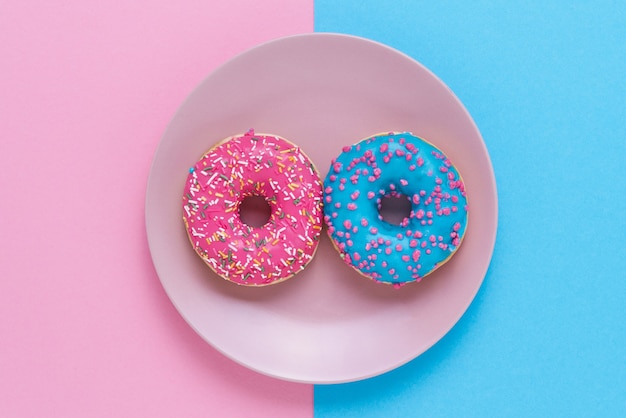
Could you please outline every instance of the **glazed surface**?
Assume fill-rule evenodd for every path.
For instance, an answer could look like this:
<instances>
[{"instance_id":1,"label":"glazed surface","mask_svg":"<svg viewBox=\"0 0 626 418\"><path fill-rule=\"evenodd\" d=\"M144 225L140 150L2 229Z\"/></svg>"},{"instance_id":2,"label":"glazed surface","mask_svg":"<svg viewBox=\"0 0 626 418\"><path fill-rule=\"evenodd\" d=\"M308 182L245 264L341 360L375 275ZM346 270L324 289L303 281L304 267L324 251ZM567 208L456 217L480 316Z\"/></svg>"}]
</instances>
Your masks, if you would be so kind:
<instances>
[{"instance_id":1,"label":"glazed surface","mask_svg":"<svg viewBox=\"0 0 626 418\"><path fill-rule=\"evenodd\" d=\"M322 227L322 214L321 203L323 191L320 177L308 157L294 144L277 136L256 134L250 131L245 134L229 138L207 152L189 171L183 197L183 218L191 244L199 256L220 276L235 283L256 286L275 283L286 279L303 269L312 258L317 247ZM254 227L242 222L239 211L241 203L246 196L263 196L272 210L268 222L260 227Z\"/></svg>"},{"instance_id":2,"label":"glazed surface","mask_svg":"<svg viewBox=\"0 0 626 418\"><path fill-rule=\"evenodd\" d=\"M345 262L375 281L398 285L420 280L447 261L459 247L467 228L468 210L465 186L457 170L443 153L431 144L409 133L389 133L371 137L351 146L344 147L343 151L332 163L324 184L324 218L328 228L328 234ZM411 213L398 225L386 222L379 213L384 196L406 197L411 203Z\"/></svg>"}]
</instances>

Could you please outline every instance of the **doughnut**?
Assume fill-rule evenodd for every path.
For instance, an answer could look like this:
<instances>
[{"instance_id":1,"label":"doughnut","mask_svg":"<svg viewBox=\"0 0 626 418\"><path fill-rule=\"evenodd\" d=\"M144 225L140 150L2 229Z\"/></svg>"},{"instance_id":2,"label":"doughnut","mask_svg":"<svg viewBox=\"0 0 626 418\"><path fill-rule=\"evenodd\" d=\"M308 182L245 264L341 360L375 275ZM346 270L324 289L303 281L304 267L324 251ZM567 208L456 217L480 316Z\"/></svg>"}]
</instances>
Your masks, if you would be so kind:
<instances>
[{"instance_id":1,"label":"doughnut","mask_svg":"<svg viewBox=\"0 0 626 418\"><path fill-rule=\"evenodd\" d=\"M344 262L356 269L361 274L375 281L399 287L407 283L419 281L449 260L460 246L465 234L468 218L468 206L464 184L459 173L442 151L424 140L408 132L391 132L370 137L350 146L344 147L340 155L332 161L324 185L324 218L329 236ZM405 197L410 201L411 211L398 225L385 221L380 213L382 201L387 197Z\"/></svg>"},{"instance_id":2,"label":"doughnut","mask_svg":"<svg viewBox=\"0 0 626 418\"><path fill-rule=\"evenodd\" d=\"M311 161L297 146L283 138L267 134L256 134L251 130L246 133L227 138L209 150L190 168L184 188L183 203L183 219L190 242L196 253L216 274L229 281L240 285L261 286L282 282L304 269L311 260L317 248L323 224L322 200L323 194L321 178ZM249 225L242 221L240 210L243 200L249 196L261 196L270 208L269 220L262 226Z\"/></svg>"}]
</instances>

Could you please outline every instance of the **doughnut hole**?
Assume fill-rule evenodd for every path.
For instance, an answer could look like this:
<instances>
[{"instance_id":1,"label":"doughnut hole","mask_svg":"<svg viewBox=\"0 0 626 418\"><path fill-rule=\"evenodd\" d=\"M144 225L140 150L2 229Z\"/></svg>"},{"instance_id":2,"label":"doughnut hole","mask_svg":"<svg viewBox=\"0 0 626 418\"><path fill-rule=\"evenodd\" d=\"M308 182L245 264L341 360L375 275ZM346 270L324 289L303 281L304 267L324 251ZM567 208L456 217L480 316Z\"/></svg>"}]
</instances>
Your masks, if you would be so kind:
<instances>
[{"instance_id":1,"label":"doughnut hole","mask_svg":"<svg viewBox=\"0 0 626 418\"><path fill-rule=\"evenodd\" d=\"M260 195L248 195L242 199L239 205L239 217L243 223L249 226L258 228L264 226L269 220L271 216L271 208L265 197Z\"/></svg>"},{"instance_id":2,"label":"doughnut hole","mask_svg":"<svg viewBox=\"0 0 626 418\"><path fill-rule=\"evenodd\" d=\"M378 212L381 219L386 222L393 225L401 225L405 219L409 218L412 208L412 203L407 196L396 192L392 192L381 197L378 207Z\"/></svg>"}]
</instances>

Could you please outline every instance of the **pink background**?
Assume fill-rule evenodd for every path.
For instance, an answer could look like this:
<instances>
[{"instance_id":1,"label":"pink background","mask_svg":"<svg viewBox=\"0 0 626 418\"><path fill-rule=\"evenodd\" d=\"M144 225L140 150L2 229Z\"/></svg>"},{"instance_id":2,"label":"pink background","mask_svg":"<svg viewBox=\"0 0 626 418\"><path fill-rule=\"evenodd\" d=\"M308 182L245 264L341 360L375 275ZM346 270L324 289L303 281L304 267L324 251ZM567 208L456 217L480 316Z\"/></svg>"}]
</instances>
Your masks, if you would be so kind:
<instances>
[{"instance_id":1,"label":"pink background","mask_svg":"<svg viewBox=\"0 0 626 418\"><path fill-rule=\"evenodd\" d=\"M178 315L162 289L151 262L144 229L144 196L151 159L166 125L187 94L216 66L246 49L272 38L313 31L313 3L308 0L235 1L227 2L135 2L131 5L100 2L4 2L0 14L0 202L0 416L287 416L312 416L313 387L280 381L251 372L220 355L197 336Z\"/></svg>"}]
</instances>

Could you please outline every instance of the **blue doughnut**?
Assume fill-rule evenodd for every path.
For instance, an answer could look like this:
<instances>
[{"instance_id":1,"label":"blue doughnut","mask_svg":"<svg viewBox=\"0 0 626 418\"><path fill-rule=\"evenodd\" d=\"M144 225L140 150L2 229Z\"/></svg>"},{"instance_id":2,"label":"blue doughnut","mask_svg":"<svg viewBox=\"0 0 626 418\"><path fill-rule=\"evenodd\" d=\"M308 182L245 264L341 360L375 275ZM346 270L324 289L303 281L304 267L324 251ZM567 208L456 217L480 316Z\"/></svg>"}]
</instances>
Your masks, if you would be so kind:
<instances>
[{"instance_id":1,"label":"blue doughnut","mask_svg":"<svg viewBox=\"0 0 626 418\"><path fill-rule=\"evenodd\" d=\"M344 261L363 275L375 281L400 286L407 283L419 281L445 263L457 251L464 237L468 219L468 206L464 184L457 170L443 152L424 140L407 132L376 135L365 139L354 145L344 147L342 152L332 163L324 184L324 216L328 234ZM411 203L410 215L397 225L384 221L379 212L384 196L405 196Z\"/></svg>"}]
</instances>

